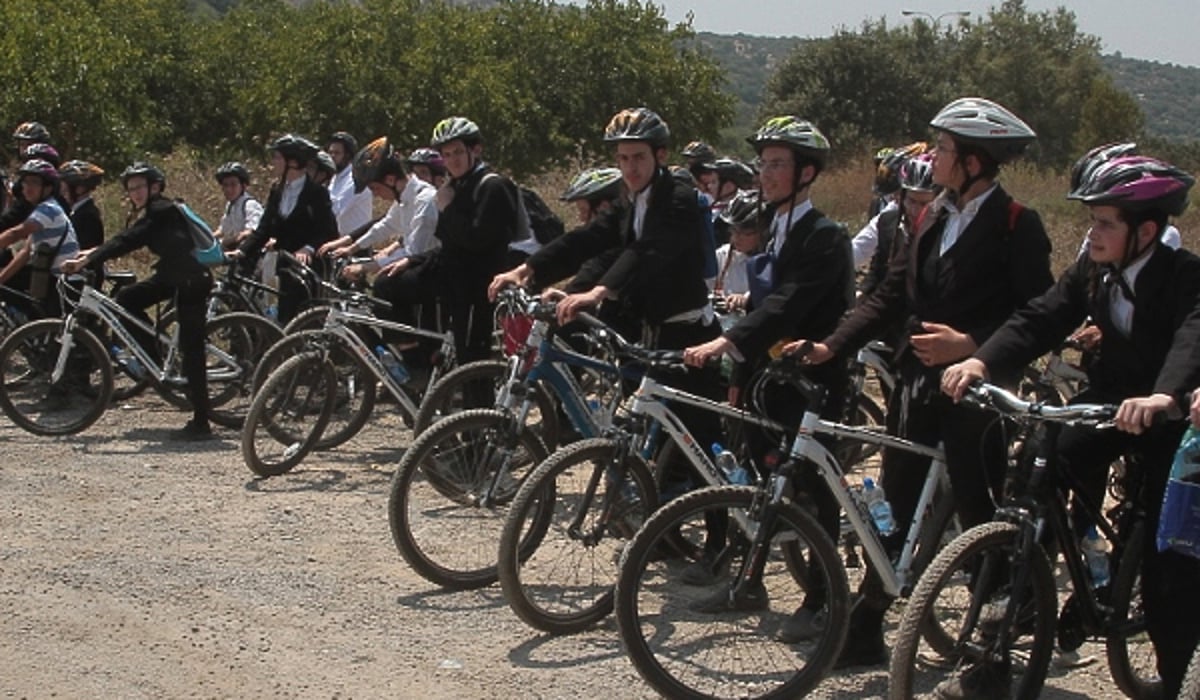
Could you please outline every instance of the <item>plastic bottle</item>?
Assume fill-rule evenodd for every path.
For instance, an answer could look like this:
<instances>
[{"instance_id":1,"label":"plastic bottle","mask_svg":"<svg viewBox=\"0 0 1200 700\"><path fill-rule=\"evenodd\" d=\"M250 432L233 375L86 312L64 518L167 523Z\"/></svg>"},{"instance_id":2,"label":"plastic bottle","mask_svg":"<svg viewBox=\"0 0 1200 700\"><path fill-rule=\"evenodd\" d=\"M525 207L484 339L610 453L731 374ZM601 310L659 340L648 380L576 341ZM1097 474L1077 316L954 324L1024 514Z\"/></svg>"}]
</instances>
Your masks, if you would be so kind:
<instances>
[{"instance_id":1,"label":"plastic bottle","mask_svg":"<svg viewBox=\"0 0 1200 700\"><path fill-rule=\"evenodd\" d=\"M1110 570L1108 554L1109 542L1100 536L1094 524L1088 530L1081 542L1081 546L1092 580L1093 588L1100 588L1110 583Z\"/></svg>"},{"instance_id":2,"label":"plastic bottle","mask_svg":"<svg viewBox=\"0 0 1200 700\"><path fill-rule=\"evenodd\" d=\"M862 498L873 521L880 534L887 536L895 533L897 529L890 504L887 500L883 489L875 483L871 477L863 478Z\"/></svg>"},{"instance_id":3,"label":"plastic bottle","mask_svg":"<svg viewBox=\"0 0 1200 700\"><path fill-rule=\"evenodd\" d=\"M1194 483L1200 482L1200 435L1200 431L1190 425L1182 438L1174 458L1170 478L1188 481Z\"/></svg>"},{"instance_id":4,"label":"plastic bottle","mask_svg":"<svg viewBox=\"0 0 1200 700\"><path fill-rule=\"evenodd\" d=\"M748 485L750 481L748 472L738 463L735 455L726 449L719 443L713 443L711 449L715 459L716 466L723 472L730 483L740 485Z\"/></svg>"},{"instance_id":5,"label":"plastic bottle","mask_svg":"<svg viewBox=\"0 0 1200 700\"><path fill-rule=\"evenodd\" d=\"M387 372L397 384L404 384L408 382L410 378L410 374L400 360L385 345L378 345L375 349L376 354Z\"/></svg>"},{"instance_id":6,"label":"plastic bottle","mask_svg":"<svg viewBox=\"0 0 1200 700\"><path fill-rule=\"evenodd\" d=\"M136 357L129 353L124 349L114 344L110 349L111 355L119 365L124 366L129 374L135 377L140 377L143 373L143 369Z\"/></svg>"}]
</instances>

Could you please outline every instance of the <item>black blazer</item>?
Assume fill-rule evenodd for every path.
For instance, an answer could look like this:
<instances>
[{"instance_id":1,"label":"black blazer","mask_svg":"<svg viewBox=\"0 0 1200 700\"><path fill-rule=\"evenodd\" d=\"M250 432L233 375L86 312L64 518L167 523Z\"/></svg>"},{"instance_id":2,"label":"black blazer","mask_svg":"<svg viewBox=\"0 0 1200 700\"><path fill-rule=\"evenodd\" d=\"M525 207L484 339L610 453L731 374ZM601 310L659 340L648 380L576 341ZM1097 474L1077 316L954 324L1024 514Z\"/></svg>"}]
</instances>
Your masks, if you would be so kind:
<instances>
[{"instance_id":1,"label":"black blazer","mask_svg":"<svg viewBox=\"0 0 1200 700\"><path fill-rule=\"evenodd\" d=\"M842 227L826 218L819 211L812 209L793 224L775 262L775 289L755 308L725 334L747 361L755 362L764 358L769 348L782 339L823 337L834 330L854 299L854 268L851 242Z\"/></svg>"},{"instance_id":2,"label":"black blazer","mask_svg":"<svg viewBox=\"0 0 1200 700\"><path fill-rule=\"evenodd\" d=\"M259 226L246 239L239 248L246 257L252 260L258 257L268 239L275 238L277 248L293 253L308 245L316 250L321 244L337 238L337 225L328 190L306 177L294 208L287 217L281 216L280 209L283 187L279 185L274 186L269 195Z\"/></svg>"},{"instance_id":3,"label":"black blazer","mask_svg":"<svg viewBox=\"0 0 1200 700\"><path fill-rule=\"evenodd\" d=\"M938 259L937 250L948 213L943 208L921 220L911 241L897 235L887 277L824 342L836 353L847 354L885 333L896 323L903 323L897 343L897 359L911 357L910 336L922 333L921 322L943 323L970 335L979 346L1018 308L1047 290L1053 282L1049 258L1051 246L1039 216L1033 210L1022 207L1012 221L1011 197L998 186L947 253ZM928 371L939 374L940 366Z\"/></svg>"},{"instance_id":4,"label":"black blazer","mask_svg":"<svg viewBox=\"0 0 1200 700\"><path fill-rule=\"evenodd\" d=\"M1109 289L1100 282L1105 270L1084 256L1070 267L1048 292L1030 301L1028 307L1017 312L975 354L993 371L1018 369L1058 345L1090 315L1103 331L1098 357L1088 369L1089 387L1112 401L1159 392L1173 396L1180 407L1188 406L1186 393L1200 384L1200 257L1159 244L1135 280L1132 334L1126 338L1112 323L1109 312Z\"/></svg>"},{"instance_id":5,"label":"black blazer","mask_svg":"<svg viewBox=\"0 0 1200 700\"><path fill-rule=\"evenodd\" d=\"M703 307L707 302L708 290L704 280L704 246L708 244L702 217L707 214L701 210L694 188L676 181L665 168L660 168L649 186L651 190L640 240L633 233L634 205L624 201L587 225L559 237L530 257L527 262L539 284L548 284L575 274L588 261L606 254L613 259L597 282L611 290L627 315L655 325L679 313Z\"/></svg>"}]
</instances>

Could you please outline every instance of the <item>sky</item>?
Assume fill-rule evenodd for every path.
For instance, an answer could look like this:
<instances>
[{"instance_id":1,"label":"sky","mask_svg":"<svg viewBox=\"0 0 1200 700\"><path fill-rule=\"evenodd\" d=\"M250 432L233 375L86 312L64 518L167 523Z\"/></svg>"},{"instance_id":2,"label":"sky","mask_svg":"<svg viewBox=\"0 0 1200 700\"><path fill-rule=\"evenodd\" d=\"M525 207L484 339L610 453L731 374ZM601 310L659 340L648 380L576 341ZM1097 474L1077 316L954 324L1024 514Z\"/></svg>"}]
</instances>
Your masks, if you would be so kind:
<instances>
[{"instance_id":1,"label":"sky","mask_svg":"<svg viewBox=\"0 0 1200 700\"><path fill-rule=\"evenodd\" d=\"M649 0L664 8L665 16L673 22L683 21L690 10L694 15L693 26L696 30L726 34L743 33L755 35L817 37L829 36L840 26L856 31L864 19L885 17L890 25L911 21L900 14L902 10L927 13L935 18L945 12L968 11L980 16L999 3L979 0ZM1200 4L1193 0L1058 0L1026 0L1026 9L1035 12L1050 10L1062 6L1075 13L1078 29L1101 39L1103 54L1119 52L1126 57L1200 67L1200 42L1196 36L1200 23Z\"/></svg>"}]
</instances>

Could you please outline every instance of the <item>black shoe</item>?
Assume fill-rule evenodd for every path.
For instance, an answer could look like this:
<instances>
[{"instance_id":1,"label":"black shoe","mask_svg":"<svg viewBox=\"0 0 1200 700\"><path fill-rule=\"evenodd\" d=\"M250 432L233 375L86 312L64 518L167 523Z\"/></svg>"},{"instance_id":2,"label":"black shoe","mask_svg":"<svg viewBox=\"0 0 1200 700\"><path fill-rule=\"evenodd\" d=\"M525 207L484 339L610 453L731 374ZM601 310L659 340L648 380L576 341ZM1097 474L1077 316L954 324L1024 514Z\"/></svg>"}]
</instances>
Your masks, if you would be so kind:
<instances>
[{"instance_id":1,"label":"black shoe","mask_svg":"<svg viewBox=\"0 0 1200 700\"><path fill-rule=\"evenodd\" d=\"M837 670L846 668L879 666L887 664L889 660L889 655L881 629L874 634L856 635L852 626L851 632L833 668Z\"/></svg>"},{"instance_id":2,"label":"black shoe","mask_svg":"<svg viewBox=\"0 0 1200 700\"><path fill-rule=\"evenodd\" d=\"M722 586L712 594L692 602L687 608L694 612L717 614L727 612L753 612L767 609L769 601L765 586L760 582L755 586L735 596L733 590L726 586Z\"/></svg>"},{"instance_id":3,"label":"black shoe","mask_svg":"<svg viewBox=\"0 0 1200 700\"><path fill-rule=\"evenodd\" d=\"M210 440L215 438L210 426L207 421L201 422L194 419L187 423L184 427L171 433L171 439L178 441L199 441Z\"/></svg>"},{"instance_id":4,"label":"black shoe","mask_svg":"<svg viewBox=\"0 0 1200 700\"><path fill-rule=\"evenodd\" d=\"M694 561L683 570L680 577L680 581L685 584L695 586L709 586L715 584L723 577L724 573L716 555L706 550L699 560Z\"/></svg>"},{"instance_id":5,"label":"black shoe","mask_svg":"<svg viewBox=\"0 0 1200 700\"><path fill-rule=\"evenodd\" d=\"M788 644L793 644L818 638L825 630L826 615L823 610L814 610L801 606L782 624L776 635L778 641Z\"/></svg>"},{"instance_id":6,"label":"black shoe","mask_svg":"<svg viewBox=\"0 0 1200 700\"><path fill-rule=\"evenodd\" d=\"M958 675L940 683L934 690L934 696L943 700L1002 700L1010 697L1011 677L1006 666L992 663L980 663L966 668Z\"/></svg>"}]
</instances>

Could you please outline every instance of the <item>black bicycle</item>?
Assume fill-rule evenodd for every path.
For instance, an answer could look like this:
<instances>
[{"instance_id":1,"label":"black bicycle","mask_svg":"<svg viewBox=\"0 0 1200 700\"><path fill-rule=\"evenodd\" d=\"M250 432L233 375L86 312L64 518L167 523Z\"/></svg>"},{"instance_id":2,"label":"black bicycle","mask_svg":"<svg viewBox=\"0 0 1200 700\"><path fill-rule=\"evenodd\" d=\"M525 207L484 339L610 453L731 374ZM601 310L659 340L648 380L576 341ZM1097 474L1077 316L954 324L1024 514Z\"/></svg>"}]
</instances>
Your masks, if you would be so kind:
<instances>
[{"instance_id":1,"label":"black bicycle","mask_svg":"<svg viewBox=\"0 0 1200 700\"><path fill-rule=\"evenodd\" d=\"M1035 457L1015 460L1005 503L998 509L994 520L968 530L942 550L923 574L905 610L891 657L890 697L894 700L939 695L939 684L985 688L996 697L1036 698L1042 689L1056 641L1061 650L1072 651L1091 637L1105 640L1110 671L1118 687L1131 698L1156 698L1162 694L1153 649L1148 637L1140 600L1139 577L1147 524L1139 496L1142 489L1138 469L1127 470L1124 492L1132 496L1108 511L1081 495L1076 476L1055 466L1054 444L1063 425L1108 427L1117 406L1090 404L1059 406L1025 401L998 387L982 384L973 388L966 399L1015 420L1025 435L1020 452ZM1068 504L1072 490L1076 494L1073 503L1111 546L1108 569L1116 573L1107 585L1098 585L1087 564ZM955 631L956 642L950 650L934 650L922 645L922 628L935 610L942 628ZM1060 612L1053 565L1056 546L1069 576L1070 594Z\"/></svg>"}]
</instances>

